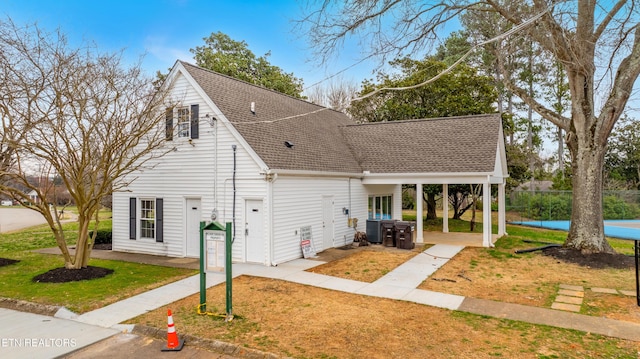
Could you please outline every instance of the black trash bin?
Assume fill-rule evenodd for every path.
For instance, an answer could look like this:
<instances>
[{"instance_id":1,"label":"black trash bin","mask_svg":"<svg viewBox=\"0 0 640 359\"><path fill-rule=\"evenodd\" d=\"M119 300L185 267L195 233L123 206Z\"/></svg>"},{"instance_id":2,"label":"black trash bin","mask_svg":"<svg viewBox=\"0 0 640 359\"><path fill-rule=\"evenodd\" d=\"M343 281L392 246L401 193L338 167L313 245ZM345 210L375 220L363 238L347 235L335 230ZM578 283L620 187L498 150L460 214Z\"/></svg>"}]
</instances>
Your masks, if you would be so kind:
<instances>
[{"instance_id":1,"label":"black trash bin","mask_svg":"<svg viewBox=\"0 0 640 359\"><path fill-rule=\"evenodd\" d=\"M389 247L396 247L395 229L395 225L398 220L383 220L380 221L382 241L382 245Z\"/></svg>"},{"instance_id":2,"label":"black trash bin","mask_svg":"<svg viewBox=\"0 0 640 359\"><path fill-rule=\"evenodd\" d=\"M412 223L399 221L395 223L396 244L397 248L404 249L412 249L416 246L413 242L413 236Z\"/></svg>"},{"instance_id":3,"label":"black trash bin","mask_svg":"<svg viewBox=\"0 0 640 359\"><path fill-rule=\"evenodd\" d=\"M372 219L368 219L366 223L366 227L367 241L371 243L378 244L382 243L382 240L380 230L381 229L380 220Z\"/></svg>"}]
</instances>

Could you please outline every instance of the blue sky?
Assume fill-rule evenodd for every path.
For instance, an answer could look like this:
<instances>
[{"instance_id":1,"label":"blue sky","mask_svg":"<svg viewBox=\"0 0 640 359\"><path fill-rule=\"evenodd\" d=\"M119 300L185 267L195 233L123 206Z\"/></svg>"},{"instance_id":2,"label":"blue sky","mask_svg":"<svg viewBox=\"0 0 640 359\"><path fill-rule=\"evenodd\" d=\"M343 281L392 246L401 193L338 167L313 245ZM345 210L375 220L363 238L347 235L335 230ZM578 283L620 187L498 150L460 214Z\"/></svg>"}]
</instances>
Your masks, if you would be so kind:
<instances>
[{"instance_id":1,"label":"blue sky","mask_svg":"<svg viewBox=\"0 0 640 359\"><path fill-rule=\"evenodd\" d=\"M93 42L103 51L116 51L124 49L126 58L133 61L145 53L143 66L148 73L153 74L158 70L165 72L178 59L194 63L189 49L204 45L203 38L214 32L221 31L237 41L245 40L250 48L258 57L271 50L270 62L304 80L304 85L308 86L358 62L360 54L350 46L325 69L309 61L311 54L305 39L293 32L293 20L299 17L301 3L294 0L251 1L247 0L230 1L202 0L128 0L97 1L91 0L0 0L0 16L9 17L18 24L36 23L43 29L50 31L60 28L69 38L72 45L78 45L84 40ZM348 70L342 77L358 84L364 79L373 77L372 71L377 64L375 60L364 62Z\"/></svg>"}]
</instances>

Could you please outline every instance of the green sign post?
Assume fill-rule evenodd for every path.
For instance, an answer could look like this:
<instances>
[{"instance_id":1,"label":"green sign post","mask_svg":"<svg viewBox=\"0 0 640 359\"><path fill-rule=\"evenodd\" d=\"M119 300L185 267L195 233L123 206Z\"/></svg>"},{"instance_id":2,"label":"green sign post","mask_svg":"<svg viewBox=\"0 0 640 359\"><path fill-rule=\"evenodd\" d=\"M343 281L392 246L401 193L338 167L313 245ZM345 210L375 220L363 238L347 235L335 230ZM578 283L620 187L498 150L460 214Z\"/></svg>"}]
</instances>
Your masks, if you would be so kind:
<instances>
[{"instance_id":1,"label":"green sign post","mask_svg":"<svg viewBox=\"0 0 640 359\"><path fill-rule=\"evenodd\" d=\"M225 258L226 286L226 315L225 320L230 321L233 319L232 306L232 223L226 223L226 227L219 223L213 222L207 224L204 222L200 222L200 304L198 310L198 314L206 314L206 289L207 247L206 240L210 237L217 237L224 236L225 240Z\"/></svg>"}]
</instances>

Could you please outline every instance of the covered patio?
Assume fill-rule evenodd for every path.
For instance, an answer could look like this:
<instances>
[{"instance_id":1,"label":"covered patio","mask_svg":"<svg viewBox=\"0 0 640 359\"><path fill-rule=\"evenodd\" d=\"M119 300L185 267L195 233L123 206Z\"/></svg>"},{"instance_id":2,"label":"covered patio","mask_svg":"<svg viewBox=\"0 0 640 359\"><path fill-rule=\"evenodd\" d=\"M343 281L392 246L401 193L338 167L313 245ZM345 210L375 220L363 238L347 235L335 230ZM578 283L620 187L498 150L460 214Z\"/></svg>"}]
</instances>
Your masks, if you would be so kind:
<instances>
[{"instance_id":1,"label":"covered patio","mask_svg":"<svg viewBox=\"0 0 640 359\"><path fill-rule=\"evenodd\" d=\"M415 201L417 213L423 213L424 205L422 195L424 185L442 185L442 196L446 199L449 195L449 184L482 185L481 200L483 204L482 219L484 233L467 235L481 237L482 247L493 247L494 238L491 215L492 185L497 187L496 195L498 208L497 238L506 234L505 185L508 176L504 137L500 114L487 114L444 118L388 122L347 128L356 154L364 169L363 184L370 187L389 185L399 188L404 184L416 185ZM424 243L423 216L416 216L415 243ZM449 233L449 207L447 199L442 207L443 217L443 226L442 233ZM393 197L393 219L401 219L402 206L401 198Z\"/></svg>"}]
</instances>

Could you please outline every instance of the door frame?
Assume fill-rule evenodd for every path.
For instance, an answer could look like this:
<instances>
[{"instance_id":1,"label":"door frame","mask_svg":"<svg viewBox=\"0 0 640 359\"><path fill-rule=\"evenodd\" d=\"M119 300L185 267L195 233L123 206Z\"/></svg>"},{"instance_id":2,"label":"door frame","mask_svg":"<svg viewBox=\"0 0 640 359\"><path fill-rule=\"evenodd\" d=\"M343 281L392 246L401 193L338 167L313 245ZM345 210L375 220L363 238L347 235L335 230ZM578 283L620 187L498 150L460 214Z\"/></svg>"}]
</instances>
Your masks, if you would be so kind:
<instances>
[{"instance_id":1,"label":"door frame","mask_svg":"<svg viewBox=\"0 0 640 359\"><path fill-rule=\"evenodd\" d=\"M197 241L193 242L198 244L198 254L194 257L192 253L189 253L190 246L189 245L190 241L189 240L189 222L191 218L190 214L192 210L189 205L189 201L198 201L198 209L199 217L197 218L198 228L198 232L199 232L199 223L202 221L202 197L185 197L184 200L185 210L184 233L184 257L195 258L200 258L200 237L199 233L198 233L197 237Z\"/></svg>"},{"instance_id":2,"label":"door frame","mask_svg":"<svg viewBox=\"0 0 640 359\"><path fill-rule=\"evenodd\" d=\"M323 224L322 243L322 250L333 248L335 243L335 204L334 195L322 195L321 204L321 211L322 215L321 219ZM329 213L329 212L325 212L325 204L329 203L330 200L330 223L328 225L326 222L327 219L325 215ZM327 243L327 241L329 234L331 238L331 244ZM331 228L329 232L327 232L327 228Z\"/></svg>"},{"instance_id":3,"label":"door frame","mask_svg":"<svg viewBox=\"0 0 640 359\"><path fill-rule=\"evenodd\" d=\"M266 264L268 260L268 254L267 237L265 227L265 199L256 197L248 197L243 199L244 203L244 207L243 220L244 224L241 229L244 239L244 261L248 263L255 263ZM262 237L259 243L262 248L261 261L249 261L249 238L247 234L249 224L248 222L249 218L248 213L250 207L248 202L260 202L261 217L260 230L261 228Z\"/></svg>"}]
</instances>

